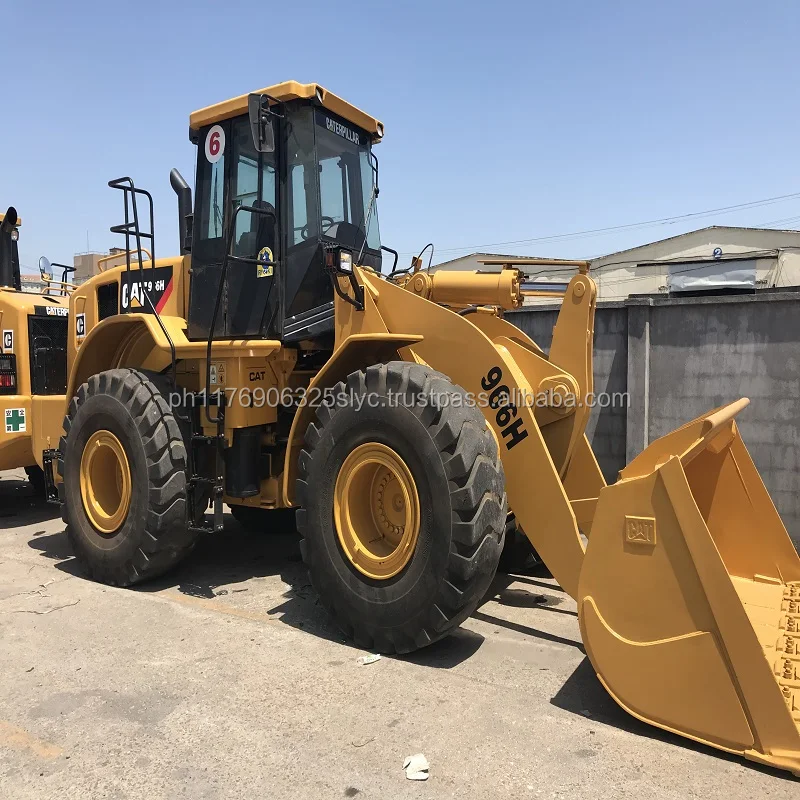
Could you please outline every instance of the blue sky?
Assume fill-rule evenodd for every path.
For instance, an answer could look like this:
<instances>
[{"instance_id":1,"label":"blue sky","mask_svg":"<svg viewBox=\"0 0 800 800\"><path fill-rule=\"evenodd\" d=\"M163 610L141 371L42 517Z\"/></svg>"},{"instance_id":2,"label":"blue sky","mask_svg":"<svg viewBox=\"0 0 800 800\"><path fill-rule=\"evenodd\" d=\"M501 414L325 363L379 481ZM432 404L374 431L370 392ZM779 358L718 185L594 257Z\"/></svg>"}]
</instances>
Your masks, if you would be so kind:
<instances>
[{"instance_id":1,"label":"blue sky","mask_svg":"<svg viewBox=\"0 0 800 800\"><path fill-rule=\"evenodd\" d=\"M558 241L506 243L664 218L800 192L798 118L800 5L787 2L438 2L354 3L140 0L127 6L106 2L27 0L6 5L0 23L0 66L6 88L0 138L3 153L0 204L15 204L23 219L20 243L22 266L33 269L40 255L68 263L76 252L122 244L107 228L121 221L121 196L106 186L109 179L127 174L155 196L157 247L161 256L178 252L176 200L169 187L168 170L176 165L193 186L194 148L187 139L190 111L286 79L320 83L384 121L387 135L377 150L381 166L380 222L383 242L407 254L433 240L440 261L474 250L565 257L593 256L711 224L800 226L800 197L730 213Z\"/></svg>"}]
</instances>

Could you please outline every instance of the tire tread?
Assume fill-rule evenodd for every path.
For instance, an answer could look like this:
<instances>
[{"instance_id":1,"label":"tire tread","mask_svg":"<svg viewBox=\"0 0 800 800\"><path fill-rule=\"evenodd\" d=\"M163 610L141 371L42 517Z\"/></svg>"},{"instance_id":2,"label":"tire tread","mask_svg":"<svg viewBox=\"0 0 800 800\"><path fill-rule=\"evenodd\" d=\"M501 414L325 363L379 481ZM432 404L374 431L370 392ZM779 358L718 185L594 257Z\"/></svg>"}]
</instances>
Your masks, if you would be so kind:
<instances>
[{"instance_id":1,"label":"tire tread","mask_svg":"<svg viewBox=\"0 0 800 800\"><path fill-rule=\"evenodd\" d=\"M422 624L417 619L391 629L376 630L365 620L353 620L314 570L315 553L305 537L308 521L304 507L308 498L308 474L324 429L337 410L325 408L308 427L299 460L296 498L300 508L297 513L297 529L301 536L301 554L310 571L312 584L336 623L358 646L386 653L407 653L428 645L446 636L473 612L492 582L503 547L507 506L504 475L496 441L479 409L464 402L465 391L441 373L419 364L407 362L389 362L353 372L333 388L333 395L392 392L409 398L436 395L461 395L461 403L425 404L411 403L407 406L425 426L440 452L450 488L452 540L446 574Z\"/></svg>"},{"instance_id":2,"label":"tire tread","mask_svg":"<svg viewBox=\"0 0 800 800\"><path fill-rule=\"evenodd\" d=\"M189 531L187 513L187 452L180 428L166 401L158 384L164 382L162 378L136 369L118 368L94 375L81 385L70 403L64 422L65 435L59 441L58 473L64 478L64 462L67 456L69 436L75 416L91 396L110 395L125 405L132 417L144 449L147 464L149 507L139 535L140 541L132 556L122 563L114 563L93 552L80 536L73 516L83 510L68 508L66 501L67 491L62 492L61 518L67 523L66 533L73 549L91 578L111 585L126 586L161 575L190 552L196 541L197 536Z\"/></svg>"}]
</instances>

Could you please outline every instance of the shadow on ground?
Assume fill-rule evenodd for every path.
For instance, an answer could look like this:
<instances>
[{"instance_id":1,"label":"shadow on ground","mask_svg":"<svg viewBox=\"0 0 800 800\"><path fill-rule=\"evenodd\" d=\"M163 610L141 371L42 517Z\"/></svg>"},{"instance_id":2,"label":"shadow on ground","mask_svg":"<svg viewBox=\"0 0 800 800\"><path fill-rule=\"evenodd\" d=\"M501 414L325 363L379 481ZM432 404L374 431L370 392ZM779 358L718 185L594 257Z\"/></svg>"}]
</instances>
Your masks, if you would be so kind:
<instances>
[{"instance_id":1,"label":"shadow on ground","mask_svg":"<svg viewBox=\"0 0 800 800\"><path fill-rule=\"evenodd\" d=\"M242 584L257 578L279 577L286 590L278 602L271 598L264 613L273 614L284 623L329 641L348 644L320 604L300 557L298 536L290 525L275 532L250 533L227 514L224 533L202 537L190 557L169 574L133 589L142 592L155 592L171 589L193 597L217 599L222 603L235 602L236 592L248 590ZM630 733L740 764L785 780L796 780L788 773L763 766L703 745L643 723L620 708L602 687L588 659L584 659L551 700L553 705L568 712ZM504 627L534 638L572 646L584 652L581 642L500 618L492 614L489 601L516 608L528 608L575 616L577 612L563 607L568 598L545 569L540 566L521 574L498 574L473 617L498 627ZM461 627L448 637L422 650L397 658L416 665L437 669L450 669L471 658L483 644L484 636ZM10 528L58 517L58 508L34 505L25 481L0 480L0 527ZM27 543L45 558L58 562L55 567L73 575L82 576L62 529L56 533L35 531Z\"/></svg>"},{"instance_id":2,"label":"shadow on ground","mask_svg":"<svg viewBox=\"0 0 800 800\"><path fill-rule=\"evenodd\" d=\"M538 609L559 614L577 617L577 613L571 609L559 607L569 599L543 564L539 564L521 574L506 574L498 572L485 596L471 617L488 624L513 631L529 637L573 647L585 653L582 643L577 639L568 638L521 623L502 618L486 610L489 600L508 607ZM511 583L521 583L531 587L530 589L511 588ZM536 589L547 590L542 592Z\"/></svg>"},{"instance_id":3,"label":"shadow on ground","mask_svg":"<svg viewBox=\"0 0 800 800\"><path fill-rule=\"evenodd\" d=\"M608 725L635 735L663 742L665 746L676 746L704 754L710 757L740 764L754 770L793 782L798 782L790 773L746 760L742 757L710 747L650 725L634 717L621 708L611 697L600 682L588 658L585 658L551 700L552 705L604 725Z\"/></svg>"},{"instance_id":4,"label":"shadow on ground","mask_svg":"<svg viewBox=\"0 0 800 800\"><path fill-rule=\"evenodd\" d=\"M48 504L35 495L30 483L22 478L7 478L0 481L0 530L6 530L34 524L59 517L60 513L59 505Z\"/></svg>"},{"instance_id":5,"label":"shadow on ground","mask_svg":"<svg viewBox=\"0 0 800 800\"><path fill-rule=\"evenodd\" d=\"M219 534L201 536L190 556L181 564L165 575L132 588L132 591L146 592L177 591L188 596L236 603L236 594L253 590L251 581L263 578L279 578L286 588L278 602L269 597L264 612L273 615L283 623L326 640L349 644L321 605L300 556L298 535L291 525L281 524L275 532L252 532L245 529L230 515L225 516L225 530ZM461 629L444 640L403 658L411 663L437 668L451 668L473 655L483 642L483 636ZM34 533L28 543L29 547L55 563L56 568L76 577L86 577L74 556L65 534L62 530L56 533ZM20 518L12 525L27 524L31 521L30 511L26 511L24 523Z\"/></svg>"},{"instance_id":6,"label":"shadow on ground","mask_svg":"<svg viewBox=\"0 0 800 800\"><path fill-rule=\"evenodd\" d=\"M280 599L268 598L263 611L290 626L327 640L356 647L347 641L322 606L311 584L299 550L299 537L292 525L280 524L274 532L254 532L246 530L230 515L225 515L225 530L219 534L201 536L190 556L173 570L163 576L134 587L131 591L148 592L176 591L188 596L207 599L219 599L221 603L236 603L236 594L254 590L251 581L263 578L279 578L285 589ZM435 668L452 668L474 655L484 640L480 634L460 628L449 637L422 650L400 658L414 664ZM77 577L86 577L71 551L67 538L63 530L56 533L35 533L28 543L29 547L48 559L56 561L55 568Z\"/></svg>"}]
</instances>

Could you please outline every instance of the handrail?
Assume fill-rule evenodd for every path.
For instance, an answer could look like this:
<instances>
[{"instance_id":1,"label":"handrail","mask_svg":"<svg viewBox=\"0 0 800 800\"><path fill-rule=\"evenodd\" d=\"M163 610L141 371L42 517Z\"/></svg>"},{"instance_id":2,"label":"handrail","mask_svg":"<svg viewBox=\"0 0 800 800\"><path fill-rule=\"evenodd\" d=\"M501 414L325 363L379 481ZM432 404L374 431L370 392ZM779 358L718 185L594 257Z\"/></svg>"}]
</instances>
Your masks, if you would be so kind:
<instances>
[{"instance_id":1,"label":"handrail","mask_svg":"<svg viewBox=\"0 0 800 800\"><path fill-rule=\"evenodd\" d=\"M210 396L212 344L214 340L215 329L225 285L229 261L259 265L276 266L275 261L261 261L258 257L254 258L233 255L234 236L238 214L243 211L262 216L271 217L275 226L277 220L274 210L250 206L240 205L234 211L226 237L226 243L214 308L212 314L207 342L205 385L204 389L205 413L208 422L219 426L224 418L224 405L225 395L221 395L221 404L215 417L211 417L210 404ZM270 284L265 304L265 314L274 283L274 279Z\"/></svg>"},{"instance_id":2,"label":"handrail","mask_svg":"<svg viewBox=\"0 0 800 800\"><path fill-rule=\"evenodd\" d=\"M138 255L137 251L133 250L128 251L122 251L118 253L112 254L99 258L97 262L98 269L101 273L105 271L106 267L99 266L105 262L119 258L127 258L125 256ZM152 255L146 248L142 247L142 253L148 255L148 260L152 262Z\"/></svg>"},{"instance_id":3,"label":"handrail","mask_svg":"<svg viewBox=\"0 0 800 800\"><path fill-rule=\"evenodd\" d=\"M139 284L146 302L145 307L150 309L169 344L171 360L171 383L173 392L177 387L177 361L174 343L155 305L145 284L145 279L142 239L146 239L150 242L152 250L150 254L150 268L155 269L154 207L152 195L148 191L135 187L133 180L128 176L108 181L108 186L122 191L124 200L125 221L122 225L111 226L110 232L125 235L126 274L131 275L131 254L135 253L138 259ZM142 232L139 219L137 196L144 196L148 203L149 232ZM136 246L135 250L129 246L132 235ZM130 209L128 201L130 196Z\"/></svg>"},{"instance_id":4,"label":"handrail","mask_svg":"<svg viewBox=\"0 0 800 800\"><path fill-rule=\"evenodd\" d=\"M50 290L53 289L61 296L66 296L78 286L67 279L68 273L75 273L76 267L54 262L50 264L51 268L60 268L62 272L61 280L57 280L53 277L40 269L40 276L42 281L45 285L42 289L40 293L45 296L50 296Z\"/></svg>"},{"instance_id":5,"label":"handrail","mask_svg":"<svg viewBox=\"0 0 800 800\"><path fill-rule=\"evenodd\" d=\"M45 284L40 291L41 295L50 296L50 290L56 291L60 295L66 296L77 288L77 284L64 280L57 280L53 278L48 278L45 274L40 274L40 280Z\"/></svg>"}]
</instances>

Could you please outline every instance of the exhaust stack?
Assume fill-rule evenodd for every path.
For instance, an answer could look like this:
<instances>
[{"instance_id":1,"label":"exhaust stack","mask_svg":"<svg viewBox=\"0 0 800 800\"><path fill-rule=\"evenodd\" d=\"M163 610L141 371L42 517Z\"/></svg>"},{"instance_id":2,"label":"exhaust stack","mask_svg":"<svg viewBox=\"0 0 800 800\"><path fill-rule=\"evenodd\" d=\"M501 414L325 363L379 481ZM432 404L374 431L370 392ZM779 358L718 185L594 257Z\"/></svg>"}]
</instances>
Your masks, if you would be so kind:
<instances>
[{"instance_id":1,"label":"exhaust stack","mask_svg":"<svg viewBox=\"0 0 800 800\"><path fill-rule=\"evenodd\" d=\"M191 189L177 168L173 168L170 172L170 183L178 198L179 228L181 254L185 255L191 253L192 245L193 223L192 193Z\"/></svg>"},{"instance_id":2,"label":"exhaust stack","mask_svg":"<svg viewBox=\"0 0 800 800\"><path fill-rule=\"evenodd\" d=\"M12 234L16 227L18 219L15 207L9 207L0 225L0 287L16 288L14 261L16 249Z\"/></svg>"}]
</instances>

